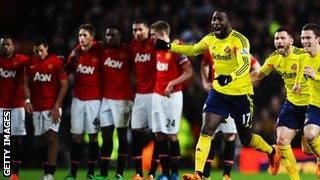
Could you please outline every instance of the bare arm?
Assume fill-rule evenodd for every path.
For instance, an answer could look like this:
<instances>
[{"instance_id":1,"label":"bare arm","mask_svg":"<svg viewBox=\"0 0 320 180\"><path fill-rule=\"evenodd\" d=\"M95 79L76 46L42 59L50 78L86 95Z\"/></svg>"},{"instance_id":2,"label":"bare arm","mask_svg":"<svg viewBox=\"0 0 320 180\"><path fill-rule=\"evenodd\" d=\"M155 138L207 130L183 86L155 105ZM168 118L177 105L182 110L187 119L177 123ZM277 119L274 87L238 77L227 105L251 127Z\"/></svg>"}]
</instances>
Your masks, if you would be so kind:
<instances>
[{"instance_id":1,"label":"bare arm","mask_svg":"<svg viewBox=\"0 0 320 180\"><path fill-rule=\"evenodd\" d=\"M200 66L200 70L202 81L203 88L208 91L212 89L212 82L209 81L209 70L210 64L207 62L202 60Z\"/></svg>"},{"instance_id":2,"label":"bare arm","mask_svg":"<svg viewBox=\"0 0 320 180\"><path fill-rule=\"evenodd\" d=\"M68 80L66 79L61 79L60 82L60 89L58 95L58 96L52 109L51 108L51 113L53 122L57 123L58 121L59 123L60 117L59 109L66 94L68 90Z\"/></svg>"},{"instance_id":3,"label":"bare arm","mask_svg":"<svg viewBox=\"0 0 320 180\"><path fill-rule=\"evenodd\" d=\"M262 80L262 79L267 75L260 71L259 72L255 71L254 72L253 71L251 75L250 73L251 77L251 81L254 83L256 83Z\"/></svg>"},{"instance_id":4,"label":"bare arm","mask_svg":"<svg viewBox=\"0 0 320 180\"><path fill-rule=\"evenodd\" d=\"M178 84L182 83L190 78L191 78L191 77L193 73L193 69L190 62L188 62L182 65L182 67L183 73L177 78L169 82L164 92L165 95L169 97L171 92L172 92L174 86Z\"/></svg>"},{"instance_id":5,"label":"bare arm","mask_svg":"<svg viewBox=\"0 0 320 180\"><path fill-rule=\"evenodd\" d=\"M25 110L29 113L31 114L33 112L33 108L31 103L30 100L30 81L29 77L25 76L24 75L24 80L23 89L26 101L26 105Z\"/></svg>"}]
</instances>

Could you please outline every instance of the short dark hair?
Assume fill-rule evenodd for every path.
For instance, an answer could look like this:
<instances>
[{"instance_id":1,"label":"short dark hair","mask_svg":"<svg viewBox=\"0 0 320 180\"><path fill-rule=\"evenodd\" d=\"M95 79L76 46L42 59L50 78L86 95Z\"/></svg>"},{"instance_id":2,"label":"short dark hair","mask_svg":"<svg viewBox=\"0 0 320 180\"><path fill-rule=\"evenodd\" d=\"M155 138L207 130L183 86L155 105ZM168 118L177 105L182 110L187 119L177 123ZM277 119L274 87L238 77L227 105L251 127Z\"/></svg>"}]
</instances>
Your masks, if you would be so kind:
<instances>
[{"instance_id":1,"label":"short dark hair","mask_svg":"<svg viewBox=\"0 0 320 180\"><path fill-rule=\"evenodd\" d=\"M227 19L230 21L231 21L231 13L227 10L220 8L216 8L213 13L217 12L221 12L225 14L226 14Z\"/></svg>"},{"instance_id":2,"label":"short dark hair","mask_svg":"<svg viewBox=\"0 0 320 180\"><path fill-rule=\"evenodd\" d=\"M307 31L305 30L309 30L313 31L317 38L318 37L320 36L320 26L318 24L312 23L308 23L304 25L302 29L302 30Z\"/></svg>"},{"instance_id":3,"label":"short dark hair","mask_svg":"<svg viewBox=\"0 0 320 180\"><path fill-rule=\"evenodd\" d=\"M135 19L133 22L133 24L144 24L147 28L148 26L148 21L145 19Z\"/></svg>"},{"instance_id":4,"label":"short dark hair","mask_svg":"<svg viewBox=\"0 0 320 180\"><path fill-rule=\"evenodd\" d=\"M94 37L96 32L95 28L92 24L88 23L84 23L86 24L82 24L78 29L78 33L81 29L87 30L90 34L93 38Z\"/></svg>"},{"instance_id":5,"label":"short dark hair","mask_svg":"<svg viewBox=\"0 0 320 180\"><path fill-rule=\"evenodd\" d=\"M170 25L165 21L159 20L161 21L158 21L154 23L150 26L150 29L153 29L157 31L157 32L164 31L169 35L170 35Z\"/></svg>"},{"instance_id":6,"label":"short dark hair","mask_svg":"<svg viewBox=\"0 0 320 180\"><path fill-rule=\"evenodd\" d=\"M287 32L287 34L293 38L294 37L292 31L289 29L285 27L282 27L278 28L275 32L275 33L278 32L283 32L283 31Z\"/></svg>"},{"instance_id":7,"label":"short dark hair","mask_svg":"<svg viewBox=\"0 0 320 180\"><path fill-rule=\"evenodd\" d=\"M115 29L119 31L120 34L120 27L118 25L114 24L108 24L106 27L106 29Z\"/></svg>"},{"instance_id":8,"label":"short dark hair","mask_svg":"<svg viewBox=\"0 0 320 180\"><path fill-rule=\"evenodd\" d=\"M40 36L38 37L37 37L33 40L32 45L33 46L38 46L43 45L48 46L49 45L47 39L41 36Z\"/></svg>"},{"instance_id":9,"label":"short dark hair","mask_svg":"<svg viewBox=\"0 0 320 180\"><path fill-rule=\"evenodd\" d=\"M10 39L11 40L13 44L15 44L15 40L13 36L10 34L4 34L0 36L0 39Z\"/></svg>"}]
</instances>

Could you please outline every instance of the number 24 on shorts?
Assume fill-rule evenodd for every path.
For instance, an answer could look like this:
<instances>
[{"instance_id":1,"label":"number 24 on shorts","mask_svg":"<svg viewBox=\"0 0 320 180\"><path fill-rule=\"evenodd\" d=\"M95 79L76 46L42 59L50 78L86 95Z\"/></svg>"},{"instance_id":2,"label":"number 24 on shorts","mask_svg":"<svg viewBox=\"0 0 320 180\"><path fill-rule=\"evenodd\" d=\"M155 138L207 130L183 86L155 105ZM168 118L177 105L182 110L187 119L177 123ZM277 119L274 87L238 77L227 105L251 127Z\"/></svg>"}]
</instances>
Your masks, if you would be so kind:
<instances>
[{"instance_id":1,"label":"number 24 on shorts","mask_svg":"<svg viewBox=\"0 0 320 180\"><path fill-rule=\"evenodd\" d=\"M170 126L173 127L175 126L175 119L172 120L168 119L167 120L166 127L169 128Z\"/></svg>"}]
</instances>

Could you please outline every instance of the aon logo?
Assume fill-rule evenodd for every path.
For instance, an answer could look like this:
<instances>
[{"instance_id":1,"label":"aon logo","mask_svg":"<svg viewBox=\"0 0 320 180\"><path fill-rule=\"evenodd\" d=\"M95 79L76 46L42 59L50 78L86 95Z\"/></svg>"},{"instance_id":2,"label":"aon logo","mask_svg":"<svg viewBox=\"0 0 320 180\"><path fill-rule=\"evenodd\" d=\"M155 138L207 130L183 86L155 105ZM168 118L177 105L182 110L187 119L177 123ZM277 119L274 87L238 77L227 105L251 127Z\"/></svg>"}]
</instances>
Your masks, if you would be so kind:
<instances>
[{"instance_id":1,"label":"aon logo","mask_svg":"<svg viewBox=\"0 0 320 180\"><path fill-rule=\"evenodd\" d=\"M51 80L51 74L42 74L38 72L36 72L35 77L34 75L33 81L48 82L52 81Z\"/></svg>"},{"instance_id":2,"label":"aon logo","mask_svg":"<svg viewBox=\"0 0 320 180\"><path fill-rule=\"evenodd\" d=\"M16 74L16 71L13 71L5 70L2 68L0 68L0 76L6 78L15 78Z\"/></svg>"},{"instance_id":3,"label":"aon logo","mask_svg":"<svg viewBox=\"0 0 320 180\"><path fill-rule=\"evenodd\" d=\"M157 65L157 70L160 71L168 71L168 66L170 66L166 63L164 63L158 62Z\"/></svg>"},{"instance_id":4,"label":"aon logo","mask_svg":"<svg viewBox=\"0 0 320 180\"><path fill-rule=\"evenodd\" d=\"M137 53L135 58L135 62L146 62L151 60L151 55L149 54L141 54Z\"/></svg>"},{"instance_id":5,"label":"aon logo","mask_svg":"<svg viewBox=\"0 0 320 180\"><path fill-rule=\"evenodd\" d=\"M109 57L105 60L104 65L106 66L107 65L109 67L114 68L121 69L123 62L119 61L113 60Z\"/></svg>"},{"instance_id":6,"label":"aon logo","mask_svg":"<svg viewBox=\"0 0 320 180\"><path fill-rule=\"evenodd\" d=\"M95 67L85 66L84 66L81 64L79 64L79 65L76 72L78 73L87 74L93 74Z\"/></svg>"}]
</instances>

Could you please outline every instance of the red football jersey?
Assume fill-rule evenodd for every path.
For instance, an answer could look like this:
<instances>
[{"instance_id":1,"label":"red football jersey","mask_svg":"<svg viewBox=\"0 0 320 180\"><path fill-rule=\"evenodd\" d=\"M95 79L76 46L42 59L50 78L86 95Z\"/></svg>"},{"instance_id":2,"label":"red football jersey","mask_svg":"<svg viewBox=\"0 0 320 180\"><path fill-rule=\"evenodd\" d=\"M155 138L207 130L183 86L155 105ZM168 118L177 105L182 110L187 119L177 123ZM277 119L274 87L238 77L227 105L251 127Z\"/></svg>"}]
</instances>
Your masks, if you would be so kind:
<instances>
[{"instance_id":1,"label":"red football jersey","mask_svg":"<svg viewBox=\"0 0 320 180\"><path fill-rule=\"evenodd\" d=\"M213 81L214 79L214 60L213 60L211 55L208 49L205 53L203 53L202 57L202 61L204 61L210 64L210 69L209 74L210 72L209 76L211 77L208 77L212 79L209 79ZM251 59L250 63L250 67L252 67L256 62L257 64L257 59L253 56L251 56L250 61Z\"/></svg>"},{"instance_id":2,"label":"red football jersey","mask_svg":"<svg viewBox=\"0 0 320 180\"><path fill-rule=\"evenodd\" d=\"M67 66L68 72L72 71L75 75L74 96L75 97L82 100L90 100L101 99L102 79L102 50L100 44L96 43L86 52L82 52L81 48L76 48L73 50L78 52L76 57L71 53L68 60Z\"/></svg>"},{"instance_id":3,"label":"red football jersey","mask_svg":"<svg viewBox=\"0 0 320 180\"><path fill-rule=\"evenodd\" d=\"M131 52L129 47L125 45L121 45L119 49L109 48L104 48L103 55L103 72L104 82L103 93L103 97L110 99L123 100L132 100L133 96L131 78L131 73L133 65L132 57Z\"/></svg>"},{"instance_id":4,"label":"red football jersey","mask_svg":"<svg viewBox=\"0 0 320 180\"><path fill-rule=\"evenodd\" d=\"M132 51L134 60L136 77L137 85L137 93L143 93L141 94L149 93L153 93L154 91L156 80L156 51L154 47L154 40L150 39L143 40L145 41L132 40L131 45L130 44Z\"/></svg>"},{"instance_id":5,"label":"red football jersey","mask_svg":"<svg viewBox=\"0 0 320 180\"><path fill-rule=\"evenodd\" d=\"M26 74L29 78L30 86L30 92L31 100L33 107L34 111L41 111L48 110L52 108L58 96L60 89L60 79L67 79L67 75L64 70L63 60L55 55L49 55L44 59L42 60L35 56L31 56L29 64L26 70Z\"/></svg>"},{"instance_id":6,"label":"red football jersey","mask_svg":"<svg viewBox=\"0 0 320 180\"><path fill-rule=\"evenodd\" d=\"M189 61L186 57L176 53L173 53L169 51L161 50L162 51L157 51L156 55L156 59L157 65L156 63L157 73L157 78L155 92L161 95L164 95L164 92L169 82L179 77L183 73L182 66L185 63L189 62ZM176 92L182 90L182 84L175 85L172 92Z\"/></svg>"},{"instance_id":7,"label":"red football jersey","mask_svg":"<svg viewBox=\"0 0 320 180\"><path fill-rule=\"evenodd\" d=\"M12 58L7 59L9 58L0 57L0 107L3 108L15 108L24 107L25 105L25 99L23 90L24 74L24 68L29 58L26 56L18 54L14 54Z\"/></svg>"}]
</instances>

